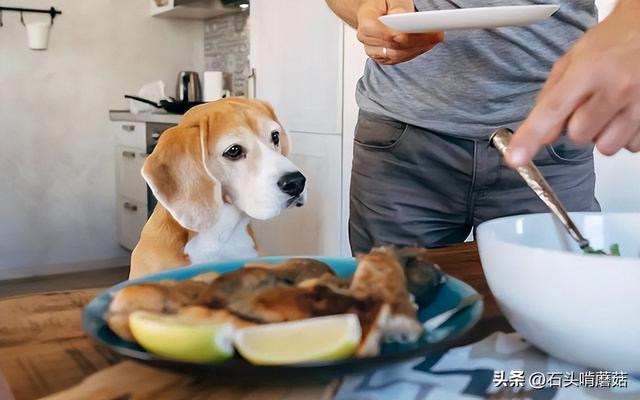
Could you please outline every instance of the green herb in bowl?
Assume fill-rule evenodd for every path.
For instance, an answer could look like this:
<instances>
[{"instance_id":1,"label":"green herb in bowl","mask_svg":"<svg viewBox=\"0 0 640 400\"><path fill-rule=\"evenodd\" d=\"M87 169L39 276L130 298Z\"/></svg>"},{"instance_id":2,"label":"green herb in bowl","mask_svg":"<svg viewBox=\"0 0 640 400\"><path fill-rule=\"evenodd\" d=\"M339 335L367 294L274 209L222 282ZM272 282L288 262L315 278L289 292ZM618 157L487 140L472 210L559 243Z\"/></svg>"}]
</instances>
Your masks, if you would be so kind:
<instances>
[{"instance_id":1,"label":"green herb in bowl","mask_svg":"<svg viewBox=\"0 0 640 400\"><path fill-rule=\"evenodd\" d=\"M619 246L616 242L610 246L610 253L607 253L603 250L594 250L592 247L588 246L585 248L583 250L585 254L605 255L616 256L621 256Z\"/></svg>"}]
</instances>

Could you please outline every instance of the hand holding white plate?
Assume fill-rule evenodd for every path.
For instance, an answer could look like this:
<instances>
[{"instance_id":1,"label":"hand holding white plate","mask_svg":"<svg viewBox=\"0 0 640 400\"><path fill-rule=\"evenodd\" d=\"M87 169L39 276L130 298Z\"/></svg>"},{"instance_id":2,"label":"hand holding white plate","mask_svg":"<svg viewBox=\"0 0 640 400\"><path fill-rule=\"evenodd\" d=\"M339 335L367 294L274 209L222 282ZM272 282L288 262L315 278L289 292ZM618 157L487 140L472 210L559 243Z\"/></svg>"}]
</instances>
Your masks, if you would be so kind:
<instances>
[{"instance_id":1,"label":"hand holding white plate","mask_svg":"<svg viewBox=\"0 0 640 400\"><path fill-rule=\"evenodd\" d=\"M527 5L523 6L511 6L489 7L454 9L416 12L386 15L380 17L380 21L398 32L409 33L422 33L443 31L457 29L486 29L510 26L523 26L532 24L548 18L559 9L559 5Z\"/></svg>"}]
</instances>

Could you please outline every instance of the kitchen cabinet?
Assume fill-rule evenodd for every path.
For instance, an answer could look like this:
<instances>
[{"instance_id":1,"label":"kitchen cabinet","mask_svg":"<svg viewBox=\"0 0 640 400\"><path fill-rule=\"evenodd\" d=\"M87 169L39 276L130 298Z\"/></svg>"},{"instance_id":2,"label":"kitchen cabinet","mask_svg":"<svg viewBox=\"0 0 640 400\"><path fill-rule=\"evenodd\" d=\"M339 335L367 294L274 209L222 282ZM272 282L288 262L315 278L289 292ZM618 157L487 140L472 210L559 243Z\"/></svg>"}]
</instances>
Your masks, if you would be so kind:
<instances>
[{"instance_id":1,"label":"kitchen cabinet","mask_svg":"<svg viewBox=\"0 0 640 400\"><path fill-rule=\"evenodd\" d=\"M203 20L227 14L241 12L242 10L234 6L223 6L221 0L148 0L149 4L149 12L154 17L166 18L189 19Z\"/></svg>"},{"instance_id":2,"label":"kitchen cabinet","mask_svg":"<svg viewBox=\"0 0 640 400\"><path fill-rule=\"evenodd\" d=\"M135 149L140 151L144 151L146 145L145 142L145 123L141 122L123 121L118 120L110 123L111 132L115 135L117 145Z\"/></svg>"},{"instance_id":3,"label":"kitchen cabinet","mask_svg":"<svg viewBox=\"0 0 640 400\"><path fill-rule=\"evenodd\" d=\"M124 248L131 250L135 247L142 229L147 219L147 187L141 175L140 171L146 155L146 124L142 122L120 121L112 121L111 130L116 137L115 157L116 161L116 194L117 236L119 242Z\"/></svg>"},{"instance_id":4,"label":"kitchen cabinet","mask_svg":"<svg viewBox=\"0 0 640 400\"><path fill-rule=\"evenodd\" d=\"M116 138L115 154L116 166L116 194L117 236L119 244L129 250L133 249L138 242L142 229L155 205L155 200L141 174L143 163L154 147L162 132L178 123L180 116L167 114L131 114L124 112L110 112L110 131Z\"/></svg>"},{"instance_id":5,"label":"kitchen cabinet","mask_svg":"<svg viewBox=\"0 0 640 400\"><path fill-rule=\"evenodd\" d=\"M117 197L117 235L120 245L129 250L133 250L139 240L141 231L147 220L147 204L142 202L136 201L121 195Z\"/></svg>"},{"instance_id":6,"label":"kitchen cabinet","mask_svg":"<svg viewBox=\"0 0 640 400\"><path fill-rule=\"evenodd\" d=\"M290 132L293 148L289 157L298 166L307 179L307 200L304 206L287 210L280 216L268 221L256 221L252 223L256 235L260 253L267 255L331 255L335 256L340 255L342 235L340 222L342 214L341 203L341 176L342 172L341 163L341 137L337 135L325 134Z\"/></svg>"},{"instance_id":7,"label":"kitchen cabinet","mask_svg":"<svg viewBox=\"0 0 640 400\"><path fill-rule=\"evenodd\" d=\"M146 152L138 149L125 147L118 145L116 148L116 190L118 194L146 205L147 201L147 193L146 184L140 172L146 156Z\"/></svg>"},{"instance_id":8,"label":"kitchen cabinet","mask_svg":"<svg viewBox=\"0 0 640 400\"><path fill-rule=\"evenodd\" d=\"M250 54L251 66L255 72L255 97L265 100L271 103L283 124L289 131L331 134L342 134L342 86L343 23L334 15L323 0L251 0L250 5Z\"/></svg>"}]
</instances>

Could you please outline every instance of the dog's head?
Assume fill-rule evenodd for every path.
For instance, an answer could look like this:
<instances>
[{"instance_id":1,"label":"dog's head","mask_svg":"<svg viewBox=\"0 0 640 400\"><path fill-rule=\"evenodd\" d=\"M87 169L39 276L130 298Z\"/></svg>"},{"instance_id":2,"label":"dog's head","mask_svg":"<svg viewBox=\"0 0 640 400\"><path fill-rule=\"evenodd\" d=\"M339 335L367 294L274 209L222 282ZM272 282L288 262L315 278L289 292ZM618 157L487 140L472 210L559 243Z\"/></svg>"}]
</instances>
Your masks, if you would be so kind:
<instances>
[{"instance_id":1,"label":"dog's head","mask_svg":"<svg viewBox=\"0 0 640 400\"><path fill-rule=\"evenodd\" d=\"M163 132L154 150L144 163L142 174L158 200L182 226L190 230L201 231L214 225L217 219L217 210L223 201L233 204L252 218L267 219L277 216L285 209L293 205L303 205L305 178L292 162L286 158L290 147L288 135L278 121L271 107L262 101L237 98L230 98L194 107L184 115L179 125Z\"/></svg>"}]
</instances>

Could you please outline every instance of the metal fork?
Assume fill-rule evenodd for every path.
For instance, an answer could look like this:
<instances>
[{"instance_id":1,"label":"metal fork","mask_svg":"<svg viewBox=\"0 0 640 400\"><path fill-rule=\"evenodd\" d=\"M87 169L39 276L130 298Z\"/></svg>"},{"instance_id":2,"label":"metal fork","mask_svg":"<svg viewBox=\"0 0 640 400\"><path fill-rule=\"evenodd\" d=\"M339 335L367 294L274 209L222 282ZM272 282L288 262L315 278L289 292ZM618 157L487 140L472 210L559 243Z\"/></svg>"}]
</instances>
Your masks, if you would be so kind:
<instances>
[{"instance_id":1,"label":"metal fork","mask_svg":"<svg viewBox=\"0 0 640 400\"><path fill-rule=\"evenodd\" d=\"M438 328L456 314L462 310L474 304L482 298L481 294L475 294L471 295L464 298L454 307L435 316L427 320L422 324L426 332L432 331Z\"/></svg>"},{"instance_id":2,"label":"metal fork","mask_svg":"<svg viewBox=\"0 0 640 400\"><path fill-rule=\"evenodd\" d=\"M517 168L517 171L528 185L535 193L547 206L567 231L572 238L576 241L580 248L584 250L590 248L589 241L584 237L551 187L534 163L530 162L529 164ZM504 156L506 153L512 137L512 133L509 129L501 128L491 134L490 141L499 152Z\"/></svg>"}]
</instances>

